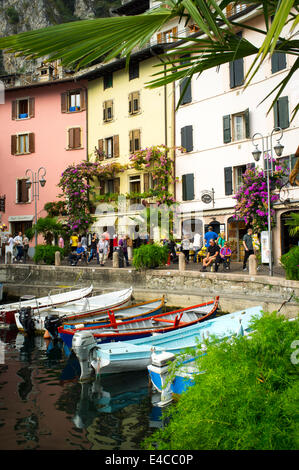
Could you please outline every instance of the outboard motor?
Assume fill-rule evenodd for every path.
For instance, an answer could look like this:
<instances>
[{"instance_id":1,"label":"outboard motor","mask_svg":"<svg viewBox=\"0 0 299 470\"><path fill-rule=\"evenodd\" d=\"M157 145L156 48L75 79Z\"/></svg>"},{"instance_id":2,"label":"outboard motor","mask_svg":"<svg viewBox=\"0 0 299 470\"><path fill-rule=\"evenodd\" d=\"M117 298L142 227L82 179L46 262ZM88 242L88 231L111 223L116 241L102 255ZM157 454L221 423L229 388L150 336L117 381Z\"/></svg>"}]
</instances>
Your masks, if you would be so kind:
<instances>
[{"instance_id":1,"label":"outboard motor","mask_svg":"<svg viewBox=\"0 0 299 470\"><path fill-rule=\"evenodd\" d=\"M31 307L22 307L19 312L19 320L24 330L27 334L34 334L35 328L34 319L33 321L32 315L32 311Z\"/></svg>"},{"instance_id":2,"label":"outboard motor","mask_svg":"<svg viewBox=\"0 0 299 470\"><path fill-rule=\"evenodd\" d=\"M44 326L45 324L45 328L49 333L53 339L57 339L58 337L58 327L62 325L63 321L59 316L60 315L51 314L46 316Z\"/></svg>"}]
</instances>

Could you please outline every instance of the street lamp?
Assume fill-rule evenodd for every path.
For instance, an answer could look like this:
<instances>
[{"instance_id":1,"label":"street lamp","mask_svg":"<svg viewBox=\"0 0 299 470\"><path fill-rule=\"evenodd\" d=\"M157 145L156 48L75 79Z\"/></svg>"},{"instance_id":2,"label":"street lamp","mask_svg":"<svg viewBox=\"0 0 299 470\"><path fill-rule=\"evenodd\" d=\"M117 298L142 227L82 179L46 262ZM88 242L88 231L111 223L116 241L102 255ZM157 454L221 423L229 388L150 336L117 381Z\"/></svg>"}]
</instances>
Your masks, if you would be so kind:
<instances>
[{"instance_id":1,"label":"street lamp","mask_svg":"<svg viewBox=\"0 0 299 470\"><path fill-rule=\"evenodd\" d=\"M46 173L46 169L44 167L40 167L37 172L33 172L31 169L27 169L26 172L27 179L26 181L26 185L27 189L30 189L32 185L32 198L34 199L35 203L35 216L34 220L36 225L37 223L37 200L39 200L39 184L43 187L45 186L46 182L45 177ZM37 245L37 232L35 229L35 248ZM31 179L27 176L31 173Z\"/></svg>"},{"instance_id":2,"label":"street lamp","mask_svg":"<svg viewBox=\"0 0 299 470\"><path fill-rule=\"evenodd\" d=\"M283 130L279 127L275 127L271 132L270 136L263 136L259 133L255 133L252 138L252 142L255 147L255 149L252 153L254 159L257 163L260 159L262 154L264 159L263 166L266 174L267 180L267 201L268 209L267 213L268 227L269 259L269 275L273 277L272 254L272 243L271 220L271 206L270 183L270 171L273 175L273 161L272 163L273 150L274 149L276 156L281 157L284 147L280 142L283 135ZM277 140L277 143L273 148L272 143L273 135L276 131L280 131L280 136ZM254 140L258 135L262 141L262 151L258 149L258 144L255 143ZM269 153L271 159L269 162Z\"/></svg>"}]
</instances>

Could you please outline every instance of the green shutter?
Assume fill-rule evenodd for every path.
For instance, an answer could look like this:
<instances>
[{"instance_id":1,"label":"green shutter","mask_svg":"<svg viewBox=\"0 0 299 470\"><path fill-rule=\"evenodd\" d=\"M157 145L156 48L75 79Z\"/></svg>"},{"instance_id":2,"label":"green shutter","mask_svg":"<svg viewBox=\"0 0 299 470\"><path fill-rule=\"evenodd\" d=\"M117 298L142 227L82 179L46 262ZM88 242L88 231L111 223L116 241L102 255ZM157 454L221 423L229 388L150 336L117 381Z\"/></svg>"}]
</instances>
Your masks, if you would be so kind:
<instances>
[{"instance_id":1,"label":"green shutter","mask_svg":"<svg viewBox=\"0 0 299 470\"><path fill-rule=\"evenodd\" d=\"M185 127L181 129L181 146L187 151L185 152L189 152L193 150L193 129L192 125L188 125L190 126L185 126Z\"/></svg>"},{"instance_id":2,"label":"green shutter","mask_svg":"<svg viewBox=\"0 0 299 470\"><path fill-rule=\"evenodd\" d=\"M191 89L191 82L189 78L184 78L180 83L180 91L181 103L182 105L188 103L190 103L192 100Z\"/></svg>"},{"instance_id":3,"label":"green shutter","mask_svg":"<svg viewBox=\"0 0 299 470\"><path fill-rule=\"evenodd\" d=\"M286 68L286 54L283 52L274 52L271 58L271 69L272 73L275 73Z\"/></svg>"},{"instance_id":4,"label":"green shutter","mask_svg":"<svg viewBox=\"0 0 299 470\"><path fill-rule=\"evenodd\" d=\"M231 117L230 115L227 115L223 116L223 141L224 143L228 143L231 142Z\"/></svg>"},{"instance_id":5,"label":"green shutter","mask_svg":"<svg viewBox=\"0 0 299 470\"><path fill-rule=\"evenodd\" d=\"M245 133L246 138L250 139L250 124L249 113L249 109L246 109L244 113L245 123L245 132L246 134Z\"/></svg>"},{"instance_id":6,"label":"green shutter","mask_svg":"<svg viewBox=\"0 0 299 470\"><path fill-rule=\"evenodd\" d=\"M274 125L275 127L279 127L282 129L288 128L289 126L289 111L288 98L289 97L286 96L279 98L277 102L274 105Z\"/></svg>"},{"instance_id":7,"label":"green shutter","mask_svg":"<svg viewBox=\"0 0 299 470\"><path fill-rule=\"evenodd\" d=\"M194 174L184 174L182 178L182 197L183 201L187 201L195 199L194 198Z\"/></svg>"},{"instance_id":8,"label":"green shutter","mask_svg":"<svg viewBox=\"0 0 299 470\"><path fill-rule=\"evenodd\" d=\"M233 193L232 178L232 167L228 167L224 168L225 189L225 195L230 195Z\"/></svg>"}]
</instances>

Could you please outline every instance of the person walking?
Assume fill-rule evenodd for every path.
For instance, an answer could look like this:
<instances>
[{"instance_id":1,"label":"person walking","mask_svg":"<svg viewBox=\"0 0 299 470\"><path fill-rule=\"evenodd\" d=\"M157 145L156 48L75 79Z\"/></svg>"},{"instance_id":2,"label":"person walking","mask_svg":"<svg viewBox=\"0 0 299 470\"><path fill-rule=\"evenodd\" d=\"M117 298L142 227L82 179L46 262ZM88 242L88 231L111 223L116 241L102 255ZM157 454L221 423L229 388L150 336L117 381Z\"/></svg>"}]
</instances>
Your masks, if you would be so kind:
<instances>
[{"instance_id":1,"label":"person walking","mask_svg":"<svg viewBox=\"0 0 299 470\"><path fill-rule=\"evenodd\" d=\"M197 261L197 256L202 247L202 237L199 233L195 233L193 241L193 249L194 253L193 258L193 262L196 263Z\"/></svg>"},{"instance_id":2,"label":"person walking","mask_svg":"<svg viewBox=\"0 0 299 470\"><path fill-rule=\"evenodd\" d=\"M95 255L97 259L97 263L99 263L99 256L97 250L98 239L96 233L93 233L90 244L90 254L88 259L87 262L89 264L91 260L92 260Z\"/></svg>"},{"instance_id":3,"label":"person walking","mask_svg":"<svg viewBox=\"0 0 299 470\"><path fill-rule=\"evenodd\" d=\"M250 255L254 254L253 243L252 236L253 230L250 228L249 228L243 238L243 244L245 252L243 263L243 271L246 271L247 269L246 267L247 261Z\"/></svg>"},{"instance_id":4,"label":"person walking","mask_svg":"<svg viewBox=\"0 0 299 470\"><path fill-rule=\"evenodd\" d=\"M106 261L108 257L110 245L109 247L109 240L106 239L105 236L102 235L97 245L97 249L99 261L100 266L104 266Z\"/></svg>"},{"instance_id":5,"label":"person walking","mask_svg":"<svg viewBox=\"0 0 299 470\"><path fill-rule=\"evenodd\" d=\"M20 233L16 236L15 235L14 242L15 244L17 249L17 253L16 260L22 262L23 252L23 239L22 232L18 232Z\"/></svg>"}]
</instances>

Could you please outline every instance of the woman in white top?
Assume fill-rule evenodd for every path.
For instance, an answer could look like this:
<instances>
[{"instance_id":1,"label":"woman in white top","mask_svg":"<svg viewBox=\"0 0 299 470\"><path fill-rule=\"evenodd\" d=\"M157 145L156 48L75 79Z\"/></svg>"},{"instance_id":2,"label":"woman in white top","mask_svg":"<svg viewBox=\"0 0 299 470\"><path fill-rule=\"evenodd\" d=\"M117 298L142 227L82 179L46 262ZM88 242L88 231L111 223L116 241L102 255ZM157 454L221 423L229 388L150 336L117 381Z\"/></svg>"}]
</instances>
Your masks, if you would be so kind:
<instances>
[{"instance_id":1,"label":"woman in white top","mask_svg":"<svg viewBox=\"0 0 299 470\"><path fill-rule=\"evenodd\" d=\"M97 245L97 249L99 257L99 262L101 266L105 266L104 265L107 259L109 252L109 243L107 239L106 239L102 236Z\"/></svg>"},{"instance_id":2,"label":"woman in white top","mask_svg":"<svg viewBox=\"0 0 299 470\"><path fill-rule=\"evenodd\" d=\"M11 234L9 234L8 237L8 241L6 242L5 251L5 263L6 265L8 261L7 256L8 252L12 253L11 254L11 261L13 261L13 253L14 243L15 245L14 240Z\"/></svg>"}]
</instances>

